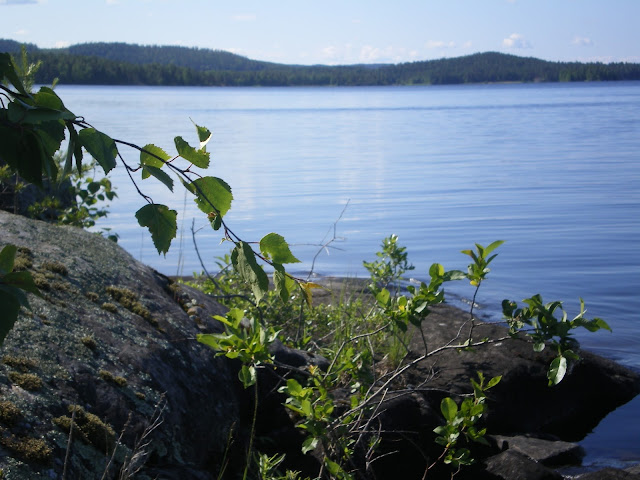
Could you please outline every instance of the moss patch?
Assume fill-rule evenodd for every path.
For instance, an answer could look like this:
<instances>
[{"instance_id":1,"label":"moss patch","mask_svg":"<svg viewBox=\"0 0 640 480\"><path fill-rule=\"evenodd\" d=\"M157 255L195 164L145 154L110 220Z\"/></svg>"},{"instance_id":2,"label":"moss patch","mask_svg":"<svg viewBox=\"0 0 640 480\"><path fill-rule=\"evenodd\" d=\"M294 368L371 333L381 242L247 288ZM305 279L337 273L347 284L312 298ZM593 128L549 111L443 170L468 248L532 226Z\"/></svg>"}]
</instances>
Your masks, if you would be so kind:
<instances>
[{"instance_id":1,"label":"moss patch","mask_svg":"<svg viewBox=\"0 0 640 480\"><path fill-rule=\"evenodd\" d=\"M106 288L107 293L115 300L119 302L124 307L133 313L143 318L156 327L158 326L157 320L152 317L150 311L140 303L138 295L134 292L126 288L112 285Z\"/></svg>"},{"instance_id":2,"label":"moss patch","mask_svg":"<svg viewBox=\"0 0 640 480\"><path fill-rule=\"evenodd\" d=\"M15 384L26 390L32 391L36 391L42 388L43 382L41 378L36 375L31 373L9 372L8 376L11 381Z\"/></svg>"},{"instance_id":3,"label":"moss patch","mask_svg":"<svg viewBox=\"0 0 640 480\"><path fill-rule=\"evenodd\" d=\"M93 292L86 292L85 295L87 298L93 302L97 302L99 298L99 296L97 293Z\"/></svg>"},{"instance_id":4,"label":"moss patch","mask_svg":"<svg viewBox=\"0 0 640 480\"><path fill-rule=\"evenodd\" d=\"M15 426L19 422L22 417L22 413L20 410L13 402L4 400L6 401L0 401L0 422L5 425L10 426L8 427Z\"/></svg>"},{"instance_id":5,"label":"moss patch","mask_svg":"<svg viewBox=\"0 0 640 480\"><path fill-rule=\"evenodd\" d=\"M2 436L0 439L0 443L18 457L26 461L44 464L51 462L52 449L49 447L44 439L28 437L18 437L11 435L7 436Z\"/></svg>"},{"instance_id":6,"label":"moss patch","mask_svg":"<svg viewBox=\"0 0 640 480\"><path fill-rule=\"evenodd\" d=\"M72 417L64 416L54 418L52 422L68 433L71 431L72 419L74 416L73 425L73 436L77 435L84 441L93 445L100 451L104 452L113 450L115 439L115 433L112 427L104 422L97 416L87 412L80 405L70 405L68 409Z\"/></svg>"},{"instance_id":7,"label":"moss patch","mask_svg":"<svg viewBox=\"0 0 640 480\"><path fill-rule=\"evenodd\" d=\"M64 276L68 276L68 271L66 267L62 263L55 261L44 261L41 266L44 269Z\"/></svg>"},{"instance_id":8,"label":"moss patch","mask_svg":"<svg viewBox=\"0 0 640 480\"><path fill-rule=\"evenodd\" d=\"M14 262L14 271L21 271L30 269L33 265L33 254L31 250L25 247L18 247L17 249L16 256Z\"/></svg>"},{"instance_id":9,"label":"moss patch","mask_svg":"<svg viewBox=\"0 0 640 480\"><path fill-rule=\"evenodd\" d=\"M117 306L112 303L106 302L101 305L101 307L102 309L112 313L117 313Z\"/></svg>"},{"instance_id":10,"label":"moss patch","mask_svg":"<svg viewBox=\"0 0 640 480\"><path fill-rule=\"evenodd\" d=\"M115 384L121 387L127 386L127 380L123 377L114 375L110 372L106 370L102 369L99 372L99 376L104 380Z\"/></svg>"},{"instance_id":11,"label":"moss patch","mask_svg":"<svg viewBox=\"0 0 640 480\"><path fill-rule=\"evenodd\" d=\"M95 351L97 347L97 343L95 340L92 336L83 336L80 340L82 344L91 350Z\"/></svg>"},{"instance_id":12,"label":"moss patch","mask_svg":"<svg viewBox=\"0 0 640 480\"><path fill-rule=\"evenodd\" d=\"M24 373L28 372L32 370L36 367L36 362L32 359L25 357L9 355L2 356L2 363L12 367Z\"/></svg>"},{"instance_id":13,"label":"moss patch","mask_svg":"<svg viewBox=\"0 0 640 480\"><path fill-rule=\"evenodd\" d=\"M37 272L32 275L34 282L39 289L41 290L45 290L47 291L51 289L51 286L45 275L42 274L38 272Z\"/></svg>"}]
</instances>

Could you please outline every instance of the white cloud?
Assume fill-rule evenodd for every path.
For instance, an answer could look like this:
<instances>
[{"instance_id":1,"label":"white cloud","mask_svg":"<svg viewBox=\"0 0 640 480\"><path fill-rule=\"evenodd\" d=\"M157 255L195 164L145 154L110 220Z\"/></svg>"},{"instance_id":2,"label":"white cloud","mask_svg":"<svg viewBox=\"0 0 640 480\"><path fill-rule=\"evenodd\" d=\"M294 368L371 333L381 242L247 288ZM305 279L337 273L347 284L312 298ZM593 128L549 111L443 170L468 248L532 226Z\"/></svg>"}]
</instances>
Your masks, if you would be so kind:
<instances>
[{"instance_id":1,"label":"white cloud","mask_svg":"<svg viewBox=\"0 0 640 480\"><path fill-rule=\"evenodd\" d=\"M412 60L417 57L418 53L414 50L408 50L403 47L397 47L389 46L382 48L367 45L361 48L360 53L358 58L358 62L365 63L400 63Z\"/></svg>"},{"instance_id":2,"label":"white cloud","mask_svg":"<svg viewBox=\"0 0 640 480\"><path fill-rule=\"evenodd\" d=\"M524 49L533 48L529 41L526 40L521 34L513 33L507 38L503 39L502 46L508 48L515 48Z\"/></svg>"},{"instance_id":3,"label":"white cloud","mask_svg":"<svg viewBox=\"0 0 640 480\"><path fill-rule=\"evenodd\" d=\"M341 46L333 45L325 47L320 50L320 55L322 62L330 65L343 64L366 63L398 63L410 61L418 57L419 53L415 50L410 50L403 47L392 47L394 46L381 47L366 45L359 49L350 44L346 44Z\"/></svg>"},{"instance_id":4,"label":"white cloud","mask_svg":"<svg viewBox=\"0 0 640 480\"><path fill-rule=\"evenodd\" d=\"M232 17L234 21L243 22L251 22L256 21L257 17L255 14L237 14Z\"/></svg>"},{"instance_id":5,"label":"white cloud","mask_svg":"<svg viewBox=\"0 0 640 480\"><path fill-rule=\"evenodd\" d=\"M473 44L472 41L465 41L467 42L463 43L462 48L468 49L472 47Z\"/></svg>"},{"instance_id":6,"label":"white cloud","mask_svg":"<svg viewBox=\"0 0 640 480\"><path fill-rule=\"evenodd\" d=\"M54 48L65 48L70 46L70 42L65 40L58 40L60 41L56 41L54 45Z\"/></svg>"},{"instance_id":7,"label":"white cloud","mask_svg":"<svg viewBox=\"0 0 640 480\"><path fill-rule=\"evenodd\" d=\"M574 45L581 46L593 46L593 43L591 39L587 37L575 36L571 43Z\"/></svg>"},{"instance_id":8,"label":"white cloud","mask_svg":"<svg viewBox=\"0 0 640 480\"><path fill-rule=\"evenodd\" d=\"M29 31L25 29L20 29L16 31L15 30L15 35L21 36L26 35L30 32Z\"/></svg>"},{"instance_id":9,"label":"white cloud","mask_svg":"<svg viewBox=\"0 0 640 480\"><path fill-rule=\"evenodd\" d=\"M120 1L118 0L105 0L105 3L108 5L116 5L120 3Z\"/></svg>"}]
</instances>

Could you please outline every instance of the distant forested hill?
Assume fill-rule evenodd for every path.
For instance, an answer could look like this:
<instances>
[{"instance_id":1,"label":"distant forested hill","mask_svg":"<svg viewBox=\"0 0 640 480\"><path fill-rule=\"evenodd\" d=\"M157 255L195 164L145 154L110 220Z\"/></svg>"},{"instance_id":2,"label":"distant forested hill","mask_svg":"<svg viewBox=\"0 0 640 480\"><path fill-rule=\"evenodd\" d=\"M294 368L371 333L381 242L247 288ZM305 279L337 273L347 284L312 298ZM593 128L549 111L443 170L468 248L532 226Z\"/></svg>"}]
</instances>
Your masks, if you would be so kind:
<instances>
[{"instance_id":1,"label":"distant forested hill","mask_svg":"<svg viewBox=\"0 0 640 480\"><path fill-rule=\"evenodd\" d=\"M628 80L640 80L640 64L618 63L613 64L566 62L554 62L493 52L481 53L455 58L387 65L308 66L288 65L257 61L238 55L223 51L172 46L144 46L121 43L86 43L59 49L41 49L32 44L26 45L32 60L42 60L43 64L37 75L36 82L47 84L57 77L64 84L151 85L254 86L347 86L483 83L504 82L538 82ZM10 40L0 40L0 51L19 52L20 43Z\"/></svg>"}]
</instances>

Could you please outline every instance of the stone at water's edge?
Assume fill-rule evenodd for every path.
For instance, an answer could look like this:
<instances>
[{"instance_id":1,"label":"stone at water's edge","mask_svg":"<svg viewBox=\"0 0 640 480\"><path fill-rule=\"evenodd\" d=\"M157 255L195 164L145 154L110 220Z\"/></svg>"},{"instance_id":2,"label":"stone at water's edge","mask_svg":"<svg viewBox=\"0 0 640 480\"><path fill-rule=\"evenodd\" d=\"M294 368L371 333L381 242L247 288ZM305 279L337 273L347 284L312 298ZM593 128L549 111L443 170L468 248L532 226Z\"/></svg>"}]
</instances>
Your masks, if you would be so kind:
<instances>
[{"instance_id":1,"label":"stone at water's edge","mask_svg":"<svg viewBox=\"0 0 640 480\"><path fill-rule=\"evenodd\" d=\"M214 356L212 351L194 339L202 331L220 331L220 326L209 317L224 312L222 307L198 291L172 284L167 278L136 261L120 247L98 235L70 227L60 227L0 212L0 248L10 243L20 248L17 265L32 272L43 294L42 299L29 294L32 312L22 313L0 350L0 466L6 479L61 478L67 454L67 478L101 479L116 440L121 433L123 446L117 447L108 478L115 477L124 459L135 450L135 443L153 419L156 408L164 406L158 428L151 434L143 471L150 478L215 478L223 464L230 435L236 446L242 445L246 426L242 413L248 402L230 362ZM72 405L78 405L73 441L67 453L68 430ZM190 302L200 305L203 311L197 322L186 313ZM228 457L233 466L233 451Z\"/></svg>"}]
</instances>

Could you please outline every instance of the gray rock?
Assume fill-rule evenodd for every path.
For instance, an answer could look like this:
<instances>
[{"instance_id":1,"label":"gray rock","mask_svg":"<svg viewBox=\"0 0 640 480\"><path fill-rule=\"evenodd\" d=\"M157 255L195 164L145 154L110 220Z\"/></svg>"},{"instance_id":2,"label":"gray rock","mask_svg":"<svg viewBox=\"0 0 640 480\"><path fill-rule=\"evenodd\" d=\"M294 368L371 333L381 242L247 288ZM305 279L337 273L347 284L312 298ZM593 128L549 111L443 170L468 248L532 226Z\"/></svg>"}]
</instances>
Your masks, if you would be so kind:
<instances>
[{"instance_id":1,"label":"gray rock","mask_svg":"<svg viewBox=\"0 0 640 480\"><path fill-rule=\"evenodd\" d=\"M493 436L500 450L511 450L525 455L539 463L549 467L554 467L568 465L579 465L585 454L584 450L579 444L555 440L550 440L525 436Z\"/></svg>"},{"instance_id":2,"label":"gray rock","mask_svg":"<svg viewBox=\"0 0 640 480\"><path fill-rule=\"evenodd\" d=\"M562 480L562 475L536 462L529 457L513 450L508 450L497 455L487 458L484 463L486 474L486 478L505 480Z\"/></svg>"},{"instance_id":3,"label":"gray rock","mask_svg":"<svg viewBox=\"0 0 640 480\"><path fill-rule=\"evenodd\" d=\"M0 350L0 395L4 405L13 404L23 422L13 424L0 414L0 468L12 479L51 478L51 472L61 476L67 454L67 478L100 479L120 435L110 470L114 475L136 449L136 443L161 409L159 425L149 436L150 444L144 450L143 472L152 478L186 478L178 476L171 477L168 472L190 471L189 478L209 478L216 475L226 454L233 468L234 454L226 451L229 435L234 439L235 451L241 451L246 434L246 417L240 413L248 403L247 395L238 384L236 367L226 359L214 357L213 352L194 338L203 331L221 331L221 326L210 318L212 314L224 314L223 308L200 292L177 284L134 259L120 247L96 234L69 227L61 227L0 212L0 248L9 242L21 248L19 264L32 272L41 288L43 299L29 295L32 310L22 313ZM73 437L68 453L70 406L79 405ZM187 304L200 306L198 323L192 321L182 307ZM26 373L42 385L36 388L25 386L20 376ZM39 453L27 442L37 442ZM31 429L19 427L30 423ZM84 415L87 424L80 426Z\"/></svg>"},{"instance_id":4,"label":"gray rock","mask_svg":"<svg viewBox=\"0 0 640 480\"><path fill-rule=\"evenodd\" d=\"M614 362L586 351L579 351L581 360L573 364L564 380L556 387L549 387L546 372L553 355L549 348L538 354L533 351L532 344L524 339L508 339L478 347L469 352L445 351L428 359L414 372L415 378L409 382L418 385L422 379L433 377L426 387L433 389L424 393L434 401L439 402L442 395L438 389L457 394L471 394L470 379L475 377L477 371L482 371L487 379L502 374L502 380L489 394L489 410L485 420L488 431L495 434L514 435L525 433L554 435L565 441L579 441L609 413L633 398L640 392L640 375ZM445 305L435 309L423 326L430 349L447 344L462 329L461 342L465 342L469 325L463 327L469 315L450 306ZM472 337L477 340L484 338L497 339L508 337L506 328L502 325L478 322ZM424 351L421 336L416 334L411 344L415 356Z\"/></svg>"}]
</instances>

